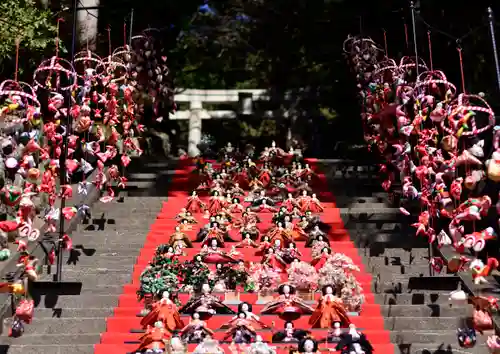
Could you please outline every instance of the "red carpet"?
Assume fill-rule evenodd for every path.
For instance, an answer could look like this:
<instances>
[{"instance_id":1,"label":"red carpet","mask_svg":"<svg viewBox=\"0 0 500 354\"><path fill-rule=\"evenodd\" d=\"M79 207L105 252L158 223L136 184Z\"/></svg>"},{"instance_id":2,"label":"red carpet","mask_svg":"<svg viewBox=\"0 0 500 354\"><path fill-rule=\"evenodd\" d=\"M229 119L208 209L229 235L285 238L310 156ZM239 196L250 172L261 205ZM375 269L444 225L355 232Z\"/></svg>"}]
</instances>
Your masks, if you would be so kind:
<instances>
[{"instance_id":1,"label":"red carpet","mask_svg":"<svg viewBox=\"0 0 500 354\"><path fill-rule=\"evenodd\" d=\"M174 174L168 198L154 223L151 227L143 248L136 262L131 284L125 285L117 307L113 316L107 319L107 331L101 335L101 343L95 346L94 354L122 354L131 352L139 346L137 340L142 334L130 332L141 329L139 323L141 318L137 316L143 307L137 300L136 292L139 285L139 276L151 259L157 246L168 241L168 237L173 233L176 223L174 218L185 205L189 191L192 187L189 182L189 168L186 162L181 162L178 170ZM394 348L390 341L390 332L384 329L384 324L379 305L374 302L374 295L370 289L372 278L370 274L366 273L360 257L346 230L344 230L339 210L335 207L334 196L328 191L325 175L320 175L319 182L315 189L318 197L325 209L321 216L322 221L333 226L330 235L332 250L336 252L343 253L352 258L361 270L356 275L364 290L366 301L360 314L350 316L353 323L366 334L376 352L385 353L394 353ZM260 320L280 331L283 327L283 321L273 315L263 315ZM240 300L255 304L254 311L258 316L263 306L255 303L258 298L257 294L245 293L240 295ZM216 329L228 321L231 316L223 315L217 315L208 320L209 328ZM255 250L239 249L244 260L260 262L261 258L254 255ZM299 248L303 255L302 260L311 261L310 249L304 247L303 243L298 243ZM310 329L307 322L308 317L304 316L295 322L296 328ZM199 243L192 249L188 249L186 259L192 259L200 250ZM278 354L288 354L289 344L272 344L279 349ZM259 214L264 228L269 226L271 214ZM314 337L320 339L326 338L327 330L312 330ZM269 340L273 332L263 330L259 332L265 340ZM181 294L180 299L183 304L188 300L190 294ZM199 225L203 225L207 222L198 214ZM225 331L216 331L215 338L219 339ZM193 237L197 231L196 226L189 234ZM195 345L190 345L187 352L193 352ZM315 167L315 160L309 160L311 167ZM223 300L225 294L218 294ZM237 306L231 306L234 310ZM185 321L189 319L183 316Z\"/></svg>"}]
</instances>

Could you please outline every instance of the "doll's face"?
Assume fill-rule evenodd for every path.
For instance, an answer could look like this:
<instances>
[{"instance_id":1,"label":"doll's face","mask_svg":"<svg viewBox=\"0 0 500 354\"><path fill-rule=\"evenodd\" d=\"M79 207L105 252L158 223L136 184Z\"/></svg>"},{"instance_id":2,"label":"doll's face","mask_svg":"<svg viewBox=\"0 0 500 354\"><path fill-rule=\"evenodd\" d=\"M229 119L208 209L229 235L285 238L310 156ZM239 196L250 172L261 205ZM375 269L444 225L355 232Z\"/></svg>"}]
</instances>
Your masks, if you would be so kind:
<instances>
[{"instance_id":1,"label":"doll's face","mask_svg":"<svg viewBox=\"0 0 500 354\"><path fill-rule=\"evenodd\" d=\"M303 196L307 196L307 191L303 191L302 194Z\"/></svg>"},{"instance_id":2,"label":"doll's face","mask_svg":"<svg viewBox=\"0 0 500 354\"><path fill-rule=\"evenodd\" d=\"M273 254L274 253L274 249L273 248L269 248L268 251L269 254Z\"/></svg>"},{"instance_id":3,"label":"doll's face","mask_svg":"<svg viewBox=\"0 0 500 354\"><path fill-rule=\"evenodd\" d=\"M278 222L277 226L280 227L282 227L283 226L281 222Z\"/></svg>"},{"instance_id":4,"label":"doll's face","mask_svg":"<svg viewBox=\"0 0 500 354\"><path fill-rule=\"evenodd\" d=\"M265 198L263 201L262 199L262 204L265 205L267 205L267 201Z\"/></svg>"},{"instance_id":5,"label":"doll's face","mask_svg":"<svg viewBox=\"0 0 500 354\"><path fill-rule=\"evenodd\" d=\"M210 221L212 222L215 221L215 217L211 216L213 217L210 217Z\"/></svg>"},{"instance_id":6,"label":"doll's face","mask_svg":"<svg viewBox=\"0 0 500 354\"><path fill-rule=\"evenodd\" d=\"M241 307L242 311L243 311L245 312L249 310L248 304L244 303L243 303Z\"/></svg>"},{"instance_id":7,"label":"doll's face","mask_svg":"<svg viewBox=\"0 0 500 354\"><path fill-rule=\"evenodd\" d=\"M292 199L292 194L290 193L288 193L288 198L291 199Z\"/></svg>"},{"instance_id":8,"label":"doll's face","mask_svg":"<svg viewBox=\"0 0 500 354\"><path fill-rule=\"evenodd\" d=\"M261 192L260 190L260 195L263 196L265 195L265 191L263 189Z\"/></svg>"},{"instance_id":9,"label":"doll's face","mask_svg":"<svg viewBox=\"0 0 500 354\"><path fill-rule=\"evenodd\" d=\"M312 198L316 198L317 197L316 194L312 194Z\"/></svg>"},{"instance_id":10,"label":"doll's face","mask_svg":"<svg viewBox=\"0 0 500 354\"><path fill-rule=\"evenodd\" d=\"M203 284L201 289L203 293L208 293L210 292L210 288L209 284Z\"/></svg>"},{"instance_id":11,"label":"doll's face","mask_svg":"<svg viewBox=\"0 0 500 354\"><path fill-rule=\"evenodd\" d=\"M250 235L248 233L246 234L245 235L245 239L250 239Z\"/></svg>"},{"instance_id":12,"label":"doll's face","mask_svg":"<svg viewBox=\"0 0 500 354\"><path fill-rule=\"evenodd\" d=\"M211 246L214 248L216 248L218 244L217 245L217 240L213 239L211 242Z\"/></svg>"},{"instance_id":13,"label":"doll's face","mask_svg":"<svg viewBox=\"0 0 500 354\"><path fill-rule=\"evenodd\" d=\"M333 294L333 290L332 287L328 286L327 288L326 286L325 293L328 295Z\"/></svg>"},{"instance_id":14,"label":"doll's face","mask_svg":"<svg viewBox=\"0 0 500 354\"><path fill-rule=\"evenodd\" d=\"M319 241L323 241L323 236L319 235L321 236L318 236L317 240Z\"/></svg>"},{"instance_id":15,"label":"doll's face","mask_svg":"<svg viewBox=\"0 0 500 354\"><path fill-rule=\"evenodd\" d=\"M291 243L290 242L289 247L290 249L294 249L295 248L295 244Z\"/></svg>"},{"instance_id":16,"label":"doll's face","mask_svg":"<svg viewBox=\"0 0 500 354\"><path fill-rule=\"evenodd\" d=\"M275 242L275 246L281 246L281 241L278 239L276 239Z\"/></svg>"},{"instance_id":17,"label":"doll's face","mask_svg":"<svg viewBox=\"0 0 500 354\"><path fill-rule=\"evenodd\" d=\"M317 224L314 228L315 231L319 231L319 227Z\"/></svg>"},{"instance_id":18,"label":"doll's face","mask_svg":"<svg viewBox=\"0 0 500 354\"><path fill-rule=\"evenodd\" d=\"M313 351L314 347L314 342L311 340L306 340L304 344L304 349L306 352L307 354L307 352L311 353Z\"/></svg>"},{"instance_id":19,"label":"doll's face","mask_svg":"<svg viewBox=\"0 0 500 354\"><path fill-rule=\"evenodd\" d=\"M294 261L294 263L299 263L300 262L299 259L295 258Z\"/></svg>"},{"instance_id":20,"label":"doll's face","mask_svg":"<svg viewBox=\"0 0 500 354\"><path fill-rule=\"evenodd\" d=\"M192 193L192 196L196 196L197 194L194 190Z\"/></svg>"},{"instance_id":21,"label":"doll's face","mask_svg":"<svg viewBox=\"0 0 500 354\"><path fill-rule=\"evenodd\" d=\"M174 248L173 247L169 247L167 251L169 253L173 253L174 252Z\"/></svg>"},{"instance_id":22,"label":"doll's face","mask_svg":"<svg viewBox=\"0 0 500 354\"><path fill-rule=\"evenodd\" d=\"M263 241L268 242L269 242L269 237L267 236L266 235L263 239Z\"/></svg>"},{"instance_id":23,"label":"doll's face","mask_svg":"<svg viewBox=\"0 0 500 354\"><path fill-rule=\"evenodd\" d=\"M240 319L244 319L246 317L244 313L240 313L239 316Z\"/></svg>"},{"instance_id":24,"label":"doll's face","mask_svg":"<svg viewBox=\"0 0 500 354\"><path fill-rule=\"evenodd\" d=\"M177 232L180 231L180 227L178 226L176 226L175 229Z\"/></svg>"},{"instance_id":25,"label":"doll's face","mask_svg":"<svg viewBox=\"0 0 500 354\"><path fill-rule=\"evenodd\" d=\"M285 325L285 329L289 330L293 329L293 323L289 322L288 321Z\"/></svg>"},{"instance_id":26,"label":"doll's face","mask_svg":"<svg viewBox=\"0 0 500 354\"><path fill-rule=\"evenodd\" d=\"M285 217L285 221L290 221L290 217L288 215L286 216Z\"/></svg>"},{"instance_id":27,"label":"doll's face","mask_svg":"<svg viewBox=\"0 0 500 354\"><path fill-rule=\"evenodd\" d=\"M286 284L283 288L284 295L285 294L289 294L290 292L290 287L287 285Z\"/></svg>"},{"instance_id":28,"label":"doll's face","mask_svg":"<svg viewBox=\"0 0 500 354\"><path fill-rule=\"evenodd\" d=\"M168 299L170 295L168 291L164 291L162 294L162 298L167 299Z\"/></svg>"},{"instance_id":29,"label":"doll's face","mask_svg":"<svg viewBox=\"0 0 500 354\"><path fill-rule=\"evenodd\" d=\"M327 249L329 248L323 248L322 252L323 250L323 253L327 254L325 253L328 253L329 250Z\"/></svg>"},{"instance_id":30,"label":"doll's face","mask_svg":"<svg viewBox=\"0 0 500 354\"><path fill-rule=\"evenodd\" d=\"M219 194L216 190L214 193L214 196L218 196Z\"/></svg>"},{"instance_id":31,"label":"doll's face","mask_svg":"<svg viewBox=\"0 0 500 354\"><path fill-rule=\"evenodd\" d=\"M182 222L183 224L187 224L187 220L183 220Z\"/></svg>"},{"instance_id":32,"label":"doll's face","mask_svg":"<svg viewBox=\"0 0 500 354\"><path fill-rule=\"evenodd\" d=\"M199 313L195 312L193 315L193 319L197 320L197 319L201 318L200 317Z\"/></svg>"}]
</instances>

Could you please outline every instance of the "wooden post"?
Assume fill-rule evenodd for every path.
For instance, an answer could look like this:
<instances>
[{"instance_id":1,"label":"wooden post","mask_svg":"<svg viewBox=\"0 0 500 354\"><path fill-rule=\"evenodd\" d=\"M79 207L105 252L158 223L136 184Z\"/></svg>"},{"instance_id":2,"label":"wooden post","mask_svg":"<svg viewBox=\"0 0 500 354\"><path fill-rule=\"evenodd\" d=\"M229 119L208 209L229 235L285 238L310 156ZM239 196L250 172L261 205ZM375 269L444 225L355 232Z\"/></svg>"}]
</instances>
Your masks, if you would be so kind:
<instances>
[{"instance_id":1,"label":"wooden post","mask_svg":"<svg viewBox=\"0 0 500 354\"><path fill-rule=\"evenodd\" d=\"M189 156L194 157L198 155L199 151L198 146L201 141L202 135L202 102L197 99L191 101L190 104L189 130L188 133L188 152Z\"/></svg>"}]
</instances>

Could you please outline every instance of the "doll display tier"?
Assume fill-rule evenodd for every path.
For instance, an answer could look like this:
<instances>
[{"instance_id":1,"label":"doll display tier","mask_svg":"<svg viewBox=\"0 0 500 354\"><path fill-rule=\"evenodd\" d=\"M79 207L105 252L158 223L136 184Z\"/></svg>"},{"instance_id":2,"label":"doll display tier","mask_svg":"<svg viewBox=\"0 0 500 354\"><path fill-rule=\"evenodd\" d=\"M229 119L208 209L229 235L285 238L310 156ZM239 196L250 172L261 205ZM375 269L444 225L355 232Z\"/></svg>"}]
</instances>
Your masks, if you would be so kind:
<instances>
[{"instance_id":1,"label":"doll display tier","mask_svg":"<svg viewBox=\"0 0 500 354\"><path fill-rule=\"evenodd\" d=\"M168 243L170 237L178 224L176 217L186 205L190 191L196 187L189 162L181 163L173 177L168 197L154 223L150 226L150 230L136 263L130 284L124 286L122 294L112 316L107 319L106 332L102 334L100 343L95 346L95 354L121 354L133 352L137 347L143 331L140 322L142 318L140 313L144 308L144 304L138 301L136 293L140 285L139 277L152 259L158 245ZM365 272L360 256L348 234L344 229L339 210L335 207L334 198L327 190L325 177L319 173L313 188L324 209L319 215L323 223L328 225L330 230L327 235L332 251L342 253L351 258L361 270L354 275L364 290L365 300L360 313L349 313L350 321L365 333L376 351L394 353L394 347L390 342L390 332L384 329L384 322L379 305L375 303L375 297L371 290L372 277ZM247 302L253 305L253 313L260 316L260 320L275 331L283 330L285 322L276 315L260 315L262 308L271 298L278 297L278 292L262 296L256 293L242 292L230 292L222 293L212 292L216 296L235 312L239 302ZM193 247L184 249L179 261L191 260L202 250L202 244L196 241L198 230L209 222L204 213L192 213L197 222L191 229L182 230L193 243ZM222 340L226 330L220 329L235 315L222 315L216 314L207 320L207 327L213 331L215 339ZM295 328L309 330L314 338L321 340L327 337L328 329L312 329L308 322L310 315L303 315L294 322ZM261 263L262 257L255 254L256 250L251 248L236 248L236 259L246 262ZM262 234L272 226L272 213L260 213L258 228ZM237 230L229 230L229 235L235 242L225 241L222 250L228 252L242 239ZM301 260L308 262L312 261L311 248L307 248L304 241L296 241L297 248L302 254ZM272 343L279 354L289 353L292 343ZM257 331L264 341L271 341L273 330L266 329ZM308 293L308 304L314 307L321 293ZM180 303L185 304L193 294L179 293L177 297ZM189 323L189 316L180 315L185 324ZM229 352L229 343L225 342L220 345ZM332 349L334 345L323 343L321 347ZM187 352L193 352L195 345L188 345ZM208 196L200 195L202 202L208 202ZM286 271L282 276L282 282L288 281ZM308 162L314 169L316 164L312 160ZM241 200L245 207L250 204Z\"/></svg>"}]
</instances>

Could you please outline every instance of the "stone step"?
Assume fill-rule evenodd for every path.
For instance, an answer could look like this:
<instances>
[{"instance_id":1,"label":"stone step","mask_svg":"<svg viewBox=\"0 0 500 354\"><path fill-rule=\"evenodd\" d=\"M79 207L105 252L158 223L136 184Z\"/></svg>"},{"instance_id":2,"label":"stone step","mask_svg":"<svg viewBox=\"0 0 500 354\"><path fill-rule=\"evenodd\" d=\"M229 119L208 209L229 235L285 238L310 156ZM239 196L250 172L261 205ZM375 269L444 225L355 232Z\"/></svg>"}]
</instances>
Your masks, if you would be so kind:
<instances>
[{"instance_id":1,"label":"stone step","mask_svg":"<svg viewBox=\"0 0 500 354\"><path fill-rule=\"evenodd\" d=\"M379 256L375 256L371 257L362 253L360 254L363 258L364 264L368 266L381 267L386 267L417 266L423 266L429 263L427 257L420 256L422 257L412 255L411 258L409 254L402 257Z\"/></svg>"},{"instance_id":2,"label":"stone step","mask_svg":"<svg viewBox=\"0 0 500 354\"><path fill-rule=\"evenodd\" d=\"M395 330L405 330L426 331L430 331L446 329L452 328L457 329L462 323L460 318L452 317L404 317L389 317L384 319L385 328L392 331Z\"/></svg>"},{"instance_id":3,"label":"stone step","mask_svg":"<svg viewBox=\"0 0 500 354\"><path fill-rule=\"evenodd\" d=\"M391 275L396 276L405 275L408 277L429 276L430 271L428 264L420 265L409 265L394 266L390 265L388 266L382 265L378 265L368 264L366 270L373 274L380 274L381 276L386 278Z\"/></svg>"},{"instance_id":4,"label":"stone step","mask_svg":"<svg viewBox=\"0 0 500 354\"><path fill-rule=\"evenodd\" d=\"M35 316L37 319L44 318L67 318L90 317L111 317L114 313L114 307L106 307L98 308L100 307L88 308L63 308L59 307L53 308L39 308L35 308Z\"/></svg>"},{"instance_id":5,"label":"stone step","mask_svg":"<svg viewBox=\"0 0 500 354\"><path fill-rule=\"evenodd\" d=\"M136 263L136 259L139 254L138 251L135 256L114 256L110 255L106 256L105 255L97 256L87 256L82 252L78 250L74 250L71 255L65 253L64 260L65 268L71 267L100 268L107 267L116 268L120 266L127 267L127 269L131 269Z\"/></svg>"},{"instance_id":6,"label":"stone step","mask_svg":"<svg viewBox=\"0 0 500 354\"><path fill-rule=\"evenodd\" d=\"M93 242L97 241L101 244L120 244L126 242L130 245L129 249L135 247L142 248L145 240L147 236L147 231L135 231L129 232L125 229L121 230L106 230L103 232L96 231L82 232L75 234L74 239L74 246L83 245L86 249L88 244L92 244Z\"/></svg>"},{"instance_id":7,"label":"stone step","mask_svg":"<svg viewBox=\"0 0 500 354\"><path fill-rule=\"evenodd\" d=\"M60 308L64 309L69 308L75 309L98 308L113 308L117 306L119 296L122 292L123 287L111 287L107 288L103 286L101 287L97 287L85 289L85 286L82 290L82 294L78 296L61 295L56 298L46 296L42 296L34 302L36 303L37 309L45 308L49 309L56 308ZM104 292L108 290L108 294ZM113 293L109 291L115 291ZM35 312L35 317L37 316Z\"/></svg>"}]
</instances>

